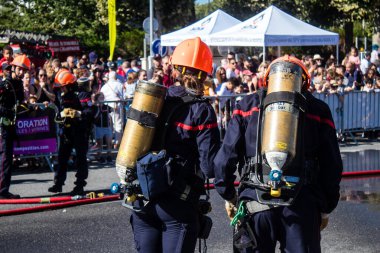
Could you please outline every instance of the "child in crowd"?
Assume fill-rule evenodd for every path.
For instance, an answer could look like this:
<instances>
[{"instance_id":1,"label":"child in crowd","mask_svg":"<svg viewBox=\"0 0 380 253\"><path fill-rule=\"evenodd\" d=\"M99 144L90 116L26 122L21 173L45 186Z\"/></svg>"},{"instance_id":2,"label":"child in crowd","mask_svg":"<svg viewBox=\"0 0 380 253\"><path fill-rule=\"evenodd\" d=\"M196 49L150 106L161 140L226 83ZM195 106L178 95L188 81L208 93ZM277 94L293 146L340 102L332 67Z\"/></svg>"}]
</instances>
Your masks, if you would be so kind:
<instances>
[{"instance_id":1,"label":"child in crowd","mask_svg":"<svg viewBox=\"0 0 380 253\"><path fill-rule=\"evenodd\" d=\"M366 78L364 81L364 85L362 91L367 92L374 92L374 88L373 79L371 78Z\"/></svg>"},{"instance_id":2,"label":"child in crowd","mask_svg":"<svg viewBox=\"0 0 380 253\"><path fill-rule=\"evenodd\" d=\"M98 159L99 163L103 164L108 163L112 163L111 151L112 141L112 120L110 116L110 111L111 113L112 108L102 102L104 102L104 94L100 92L95 95L94 99L95 103L95 112L96 110L95 119L95 136L97 144L96 145L100 151L103 147L103 141L104 139L107 147L107 154L106 158L102 156L100 152L98 152Z\"/></svg>"}]
</instances>

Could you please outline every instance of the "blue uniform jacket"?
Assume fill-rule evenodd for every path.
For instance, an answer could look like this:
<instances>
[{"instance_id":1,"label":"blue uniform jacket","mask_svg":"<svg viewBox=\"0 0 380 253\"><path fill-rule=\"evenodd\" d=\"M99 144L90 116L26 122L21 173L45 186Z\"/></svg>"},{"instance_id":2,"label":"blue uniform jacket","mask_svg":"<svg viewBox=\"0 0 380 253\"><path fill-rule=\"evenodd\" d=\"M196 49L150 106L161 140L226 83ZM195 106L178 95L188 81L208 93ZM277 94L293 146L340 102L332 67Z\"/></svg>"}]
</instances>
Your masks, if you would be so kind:
<instances>
[{"instance_id":1,"label":"blue uniform jacket","mask_svg":"<svg viewBox=\"0 0 380 253\"><path fill-rule=\"evenodd\" d=\"M168 129L166 135L164 148L166 149L169 154L179 155L189 161L192 168L194 168L193 165L197 168L201 169L204 174L208 177L213 177L213 161L220 146L220 136L215 112L209 102L199 102L201 101L183 106L178 108L173 115ZM180 86L172 86L168 89L167 96L170 97L182 97L188 95L185 89ZM163 115L169 111L167 106L173 106L166 102L165 102L163 110Z\"/></svg>"},{"instance_id":2,"label":"blue uniform jacket","mask_svg":"<svg viewBox=\"0 0 380 253\"><path fill-rule=\"evenodd\" d=\"M330 109L324 102L313 97L310 93L306 93L307 105L305 121L304 137L305 159L312 159L317 161L318 179L310 185L305 185L301 190L308 188L318 203L321 212L330 213L337 205L339 198L339 186L341 178L342 168L342 162L336 136L336 132ZM252 94L243 98L237 105L233 113L233 117L229 123L223 143L214 161L215 181L214 181L216 189L221 196L227 200L231 200L235 194L235 189L233 183L236 178L235 173L237 169L237 164L243 164L245 158L256 156L256 147L259 107L259 96L256 94ZM253 188L245 188L239 194L239 198L246 198L254 200L256 195Z\"/></svg>"}]
</instances>

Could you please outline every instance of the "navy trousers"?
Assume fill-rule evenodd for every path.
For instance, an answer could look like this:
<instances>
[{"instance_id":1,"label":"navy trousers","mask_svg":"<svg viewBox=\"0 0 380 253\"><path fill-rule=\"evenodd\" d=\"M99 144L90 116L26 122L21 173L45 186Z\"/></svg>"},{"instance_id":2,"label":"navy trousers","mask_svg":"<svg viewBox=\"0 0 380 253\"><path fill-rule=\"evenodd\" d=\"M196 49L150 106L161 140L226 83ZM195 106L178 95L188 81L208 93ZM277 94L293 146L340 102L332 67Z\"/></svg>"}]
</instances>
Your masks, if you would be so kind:
<instances>
[{"instance_id":1,"label":"navy trousers","mask_svg":"<svg viewBox=\"0 0 380 253\"><path fill-rule=\"evenodd\" d=\"M74 127L70 127L70 129L64 129L63 132L60 136L60 143L58 153L58 169L55 173L54 182L58 185L64 185L67 175L67 163L70 157L73 147L76 152L76 168L77 166L76 180L75 184L84 187L86 184L86 180L88 176L87 151L88 153L88 136L87 132L81 129L75 129Z\"/></svg>"},{"instance_id":2,"label":"navy trousers","mask_svg":"<svg viewBox=\"0 0 380 253\"><path fill-rule=\"evenodd\" d=\"M320 242L321 238L320 233L321 216L318 210L317 203L308 191L301 191L294 204L289 207L278 207L257 213L251 216L249 223L256 237L257 245L256 249L248 248L242 252L251 253L274 253L275 251L277 240L280 244L280 248L281 252L292 253L321 253Z\"/></svg>"},{"instance_id":3,"label":"navy trousers","mask_svg":"<svg viewBox=\"0 0 380 253\"><path fill-rule=\"evenodd\" d=\"M136 250L141 253L193 253L195 249L196 245L197 236L199 228L199 221L197 207L189 202L169 197L155 202L150 202L146 208L144 213L139 213L133 212L130 221L132 226L134 237Z\"/></svg>"},{"instance_id":4,"label":"navy trousers","mask_svg":"<svg viewBox=\"0 0 380 253\"><path fill-rule=\"evenodd\" d=\"M12 164L13 156L13 143L15 139L15 130L14 126L2 126L0 129L0 143L1 141L0 150L0 194L4 194L8 193L11 181Z\"/></svg>"}]
</instances>

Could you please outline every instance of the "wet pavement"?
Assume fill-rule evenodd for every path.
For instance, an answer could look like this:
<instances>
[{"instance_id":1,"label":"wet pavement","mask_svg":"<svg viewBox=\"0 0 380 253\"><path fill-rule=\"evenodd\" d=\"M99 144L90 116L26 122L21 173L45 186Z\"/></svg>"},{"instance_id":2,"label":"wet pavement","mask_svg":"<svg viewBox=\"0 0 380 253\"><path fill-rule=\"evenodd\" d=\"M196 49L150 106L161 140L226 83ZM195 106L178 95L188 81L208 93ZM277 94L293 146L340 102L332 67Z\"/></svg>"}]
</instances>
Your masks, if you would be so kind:
<instances>
[{"instance_id":1,"label":"wet pavement","mask_svg":"<svg viewBox=\"0 0 380 253\"><path fill-rule=\"evenodd\" d=\"M0 217L0 252L8 253L31 252L63 252L134 252L133 239L129 222L130 211L120 205L119 201L93 204L35 213ZM380 251L380 175L367 175L359 177L344 177L341 184L341 199L336 210L331 215L330 224L322 233L322 252L333 253L357 252L366 253L376 253ZM380 170L380 142L365 142L358 145L342 144L341 149L345 172ZM232 252L231 241L232 231L228 224L222 199L212 190L211 199L213 210L210 215L214 224L210 237L207 242L208 252ZM32 171L24 170L17 170L12 178L11 192L20 194L24 197L47 196L47 188L52 184L53 174L48 169ZM86 191L102 191L106 193L111 183L117 181L116 173L111 165L105 166L92 162ZM70 171L64 190L67 194L73 187L74 171ZM0 205L0 210L18 208L32 205Z\"/></svg>"}]
</instances>

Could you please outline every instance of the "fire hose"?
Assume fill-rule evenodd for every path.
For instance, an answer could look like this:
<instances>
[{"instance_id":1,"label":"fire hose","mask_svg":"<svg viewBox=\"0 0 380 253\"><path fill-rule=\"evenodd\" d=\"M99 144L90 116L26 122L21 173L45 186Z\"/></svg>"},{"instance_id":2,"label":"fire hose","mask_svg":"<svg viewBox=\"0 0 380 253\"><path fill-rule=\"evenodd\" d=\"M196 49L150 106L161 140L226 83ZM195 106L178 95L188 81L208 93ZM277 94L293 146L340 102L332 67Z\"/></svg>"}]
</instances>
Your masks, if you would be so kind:
<instances>
[{"instance_id":1,"label":"fire hose","mask_svg":"<svg viewBox=\"0 0 380 253\"><path fill-rule=\"evenodd\" d=\"M7 210L0 210L0 216L13 215L22 214L47 210L51 210L56 209L74 206L87 204L104 202L111 201L120 200L120 196L121 195L117 194L106 196L101 195L95 196L95 193L91 193L84 196L69 196L55 197L35 198L13 199L0 199L0 204L48 204L44 205L32 207ZM341 176L359 176L379 174L380 170L375 170L373 171L351 172L343 172ZM116 193L118 189L118 184L114 183L111 187L111 192ZM215 188L215 184L205 184L204 188L210 190ZM240 182L235 181L233 186L239 186Z\"/></svg>"},{"instance_id":2,"label":"fire hose","mask_svg":"<svg viewBox=\"0 0 380 253\"><path fill-rule=\"evenodd\" d=\"M37 206L33 207L21 208L17 209L5 210L0 210L0 216L13 215L22 214L41 211L48 210L56 209L74 206L87 204L104 202L118 200L120 199L120 194L115 194L117 195L104 196L92 198L77 199L73 199L69 200L69 199L74 197L65 197L49 198L53 201L58 202L59 200L65 202ZM32 203L39 203L42 202L37 202L39 198L33 199L19 199L19 202L31 203L25 201L31 200L36 201ZM16 202L16 200L13 201ZM48 202L43 202L46 203Z\"/></svg>"}]
</instances>

